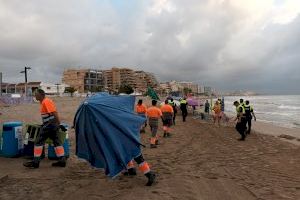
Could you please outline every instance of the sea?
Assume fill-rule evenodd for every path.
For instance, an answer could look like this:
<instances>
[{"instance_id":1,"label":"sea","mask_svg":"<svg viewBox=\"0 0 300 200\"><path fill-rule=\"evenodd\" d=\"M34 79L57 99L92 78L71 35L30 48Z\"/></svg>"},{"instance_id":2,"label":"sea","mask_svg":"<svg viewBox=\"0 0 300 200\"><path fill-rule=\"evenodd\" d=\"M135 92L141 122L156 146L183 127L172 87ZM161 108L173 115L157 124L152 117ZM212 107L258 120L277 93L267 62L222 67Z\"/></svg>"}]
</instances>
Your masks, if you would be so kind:
<instances>
[{"instance_id":1,"label":"sea","mask_svg":"<svg viewBox=\"0 0 300 200\"><path fill-rule=\"evenodd\" d=\"M290 128L300 128L300 95L272 95L268 96L224 96L225 106L225 113L232 115L236 113L234 105L233 107L233 102L240 99L249 100L254 109L254 112L258 121L270 123L280 126Z\"/></svg>"}]
</instances>

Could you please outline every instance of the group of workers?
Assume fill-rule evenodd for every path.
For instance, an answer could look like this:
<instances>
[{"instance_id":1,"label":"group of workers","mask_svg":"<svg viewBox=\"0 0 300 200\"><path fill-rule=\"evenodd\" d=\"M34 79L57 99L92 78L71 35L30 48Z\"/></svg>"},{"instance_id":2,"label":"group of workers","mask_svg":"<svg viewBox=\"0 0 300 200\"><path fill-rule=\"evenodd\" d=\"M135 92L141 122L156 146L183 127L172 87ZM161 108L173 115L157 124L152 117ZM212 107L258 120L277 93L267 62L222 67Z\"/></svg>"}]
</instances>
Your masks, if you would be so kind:
<instances>
[{"instance_id":1,"label":"group of workers","mask_svg":"<svg viewBox=\"0 0 300 200\"><path fill-rule=\"evenodd\" d=\"M144 105L142 99L139 100L136 106L135 112L136 111L138 115L142 116L148 119L148 123L151 131L150 148L156 148L159 143L157 131L158 131L158 127L159 121L161 118L163 125L163 137L166 138L171 136L170 129L171 131L170 127L176 123L177 106L172 98L170 98L165 100L164 104L160 106L160 109L157 105L157 100L152 100L152 104L153 105L148 108ZM180 108L182 113L183 121L184 122L186 121L187 113L187 108L188 102L187 104L186 98L184 98L180 100ZM147 125L147 120L142 126L140 132L143 133L145 132L145 128Z\"/></svg>"},{"instance_id":2,"label":"group of workers","mask_svg":"<svg viewBox=\"0 0 300 200\"><path fill-rule=\"evenodd\" d=\"M246 137L247 134L250 134L251 130L251 126L252 116L256 122L256 116L255 116L253 107L250 104L249 100L244 101L243 99L240 99L239 103L238 101L236 101L232 104L235 106L236 106L236 112L237 114L234 120L235 121L237 121L236 125L236 129L239 133L241 136L242 137L238 140L240 141L244 141Z\"/></svg>"},{"instance_id":3,"label":"group of workers","mask_svg":"<svg viewBox=\"0 0 300 200\"><path fill-rule=\"evenodd\" d=\"M35 96L40 103L40 112L43 123L39 134L34 146L34 155L32 160L23 164L25 167L33 169L39 168L42 154L45 143L45 141L49 138L53 140L56 156L58 157L58 161L51 164L54 167L66 167L66 159L64 149L59 139L58 133L60 128L63 128L60 125L60 120L57 111L56 107L53 101L45 96L45 92L41 89L37 89ZM157 136L159 118L161 118L163 122L163 127L164 133L163 137L171 137L170 128L175 121L177 110L176 106L172 98L165 101L165 104L158 108L156 100L152 100L152 106L147 109L143 104L142 100L139 100L136 109L137 114L143 116L147 116L149 125L151 129L151 135L150 148L156 148L159 143L158 140L158 134ZM139 169L148 179L146 186L150 186L155 182L156 176L151 170L148 163L144 159L142 154L141 154L135 158L128 163L126 172L124 174L132 175L136 175L136 172L133 161L135 161L138 165ZM183 115L183 121L187 120L186 119L187 113L187 102L185 98L181 100L181 108ZM145 128L147 125L146 121L141 128L140 132L142 133L145 132Z\"/></svg>"},{"instance_id":4,"label":"group of workers","mask_svg":"<svg viewBox=\"0 0 300 200\"><path fill-rule=\"evenodd\" d=\"M66 167L66 160L63 146L58 138L58 133L60 126L60 122L56 107L53 101L45 96L45 91L38 89L35 96L38 101L40 101L40 111L43 124L39 135L34 146L34 157L32 161L24 163L24 166L30 168L39 168L42 152L47 138L52 138L55 148L55 152L59 160L51 165L55 167ZM157 100L152 100L152 105L148 108L144 105L142 99L139 100L136 106L135 110L137 114L148 119L142 126L140 130L141 133L145 133L145 127L149 124L151 132L150 148L156 148L159 143L158 134L159 119L161 119L163 124L163 137L166 138L171 136L170 127L175 124L177 110L177 106L172 98L170 98L165 100L164 104L159 107L157 105ZM242 98L239 102L235 100L234 104L236 108L237 115L234 121L237 121L236 130L240 133L241 137L239 140L245 140L246 134L250 134L252 115L256 121L256 118L253 109L248 100L244 102ZM133 160L136 161L140 169L148 179L148 181L146 185L151 186L155 180L155 174L150 169L149 165L144 159L142 153L127 164L127 175L137 175L134 167ZM212 109L215 113L214 120L219 122L222 114L221 102L218 100ZM180 107L182 115L182 121L185 122L188 113L187 110L187 104L186 98L180 99ZM207 108L208 100L205 105L205 111L209 112Z\"/></svg>"},{"instance_id":5,"label":"group of workers","mask_svg":"<svg viewBox=\"0 0 300 200\"><path fill-rule=\"evenodd\" d=\"M233 120L237 122L235 127L241 136L242 137L237 140L242 141L244 141L248 133L249 135L251 131L251 127L252 123L251 122L254 117L255 122L256 121L256 117L254 111L253 106L251 106L249 100L244 101L243 99L240 99L240 101L236 101L232 104L236 107L236 111L237 115ZM220 99L218 99L215 103L211 110L214 111L213 120L215 125L216 121L220 127L220 122L223 117L224 117L229 120L229 119L224 113L224 102ZM208 100L206 100L205 107L205 113L209 114L210 108L210 104L209 106Z\"/></svg>"}]
</instances>

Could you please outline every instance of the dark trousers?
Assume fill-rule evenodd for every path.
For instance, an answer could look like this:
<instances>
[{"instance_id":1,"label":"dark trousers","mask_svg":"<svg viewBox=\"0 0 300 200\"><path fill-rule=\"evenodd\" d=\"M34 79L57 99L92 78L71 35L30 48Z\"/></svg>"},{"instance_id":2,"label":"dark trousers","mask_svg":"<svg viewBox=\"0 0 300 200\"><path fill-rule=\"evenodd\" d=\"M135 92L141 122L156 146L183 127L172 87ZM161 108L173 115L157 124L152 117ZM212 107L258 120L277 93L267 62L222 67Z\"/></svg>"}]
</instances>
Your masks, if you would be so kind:
<instances>
[{"instance_id":1,"label":"dark trousers","mask_svg":"<svg viewBox=\"0 0 300 200\"><path fill-rule=\"evenodd\" d=\"M246 125L246 121L244 118L243 121L242 119L240 123L239 121L236 125L236 129L239 133L240 134L242 139L245 139L246 135L245 137Z\"/></svg>"},{"instance_id":2,"label":"dark trousers","mask_svg":"<svg viewBox=\"0 0 300 200\"><path fill-rule=\"evenodd\" d=\"M55 147L58 146L62 146L62 145L58 137L59 126L53 125L49 124L51 125L43 125L41 128L39 135L36 140L35 143L36 146L42 146L44 145L46 140L49 138L52 140Z\"/></svg>"},{"instance_id":3,"label":"dark trousers","mask_svg":"<svg viewBox=\"0 0 300 200\"><path fill-rule=\"evenodd\" d=\"M183 121L184 123L186 121L186 117L188 114L187 110L186 109L182 109L184 110L180 110L182 111L182 115Z\"/></svg>"},{"instance_id":4,"label":"dark trousers","mask_svg":"<svg viewBox=\"0 0 300 200\"><path fill-rule=\"evenodd\" d=\"M248 133L246 134L250 134L251 130L251 124L252 118L246 118L246 120L247 128L248 128L246 132Z\"/></svg>"},{"instance_id":5,"label":"dark trousers","mask_svg":"<svg viewBox=\"0 0 300 200\"><path fill-rule=\"evenodd\" d=\"M174 112L173 115L173 125L175 125L176 116L177 112Z\"/></svg>"},{"instance_id":6,"label":"dark trousers","mask_svg":"<svg viewBox=\"0 0 300 200\"><path fill-rule=\"evenodd\" d=\"M137 157L133 159L135 160L135 161L138 165L144 162L144 159L142 154Z\"/></svg>"}]
</instances>

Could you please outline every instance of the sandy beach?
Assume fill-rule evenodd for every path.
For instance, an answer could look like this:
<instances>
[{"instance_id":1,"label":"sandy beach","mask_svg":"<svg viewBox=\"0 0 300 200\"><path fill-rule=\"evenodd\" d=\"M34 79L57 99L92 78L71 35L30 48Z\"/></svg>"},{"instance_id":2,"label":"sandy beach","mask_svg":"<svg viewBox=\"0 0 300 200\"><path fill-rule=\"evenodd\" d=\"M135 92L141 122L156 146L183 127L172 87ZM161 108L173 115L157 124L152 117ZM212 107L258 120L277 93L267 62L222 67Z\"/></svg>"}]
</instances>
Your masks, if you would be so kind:
<instances>
[{"instance_id":1,"label":"sandy beach","mask_svg":"<svg viewBox=\"0 0 300 200\"><path fill-rule=\"evenodd\" d=\"M147 147L142 149L146 159L157 174L157 183L150 187L145 187L146 179L141 173L134 177L120 176L113 180L106 177L102 170L91 168L89 164L82 160L77 159L74 154L75 144L74 130L70 130L71 150L71 156L68 161L68 166L62 169L52 168L51 161L44 159L39 169L31 170L23 168L22 164L25 160L21 158L10 159L0 157L0 199L112 199L173 199L208 200L213 199L228 200L237 199L241 200L262 199L300 199L300 162L299 129L288 129L257 122L253 123L253 132L243 143L236 140L239 136L232 125L218 127L209 122L198 119L193 119L190 113L185 124L181 120L180 112L178 113L176 126L172 128L172 138L160 138L161 143L157 149L149 149L150 130L147 126L146 133L141 136L143 142ZM36 104L9 106L0 105L0 123L8 121L21 121L25 123L41 123L38 109L40 105ZM55 100L62 121L71 125L77 108L82 99L78 98L57 98ZM162 134L162 126L158 133ZM287 134L292 137L282 137Z\"/></svg>"}]
</instances>

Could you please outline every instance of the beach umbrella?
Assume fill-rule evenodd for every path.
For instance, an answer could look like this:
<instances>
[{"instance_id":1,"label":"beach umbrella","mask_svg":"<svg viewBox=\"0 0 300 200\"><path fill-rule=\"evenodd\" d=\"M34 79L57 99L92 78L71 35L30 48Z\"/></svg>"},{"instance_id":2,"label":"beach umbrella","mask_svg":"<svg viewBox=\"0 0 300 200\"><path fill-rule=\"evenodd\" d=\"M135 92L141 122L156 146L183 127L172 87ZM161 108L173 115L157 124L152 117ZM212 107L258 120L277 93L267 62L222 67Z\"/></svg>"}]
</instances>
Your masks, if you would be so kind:
<instances>
[{"instance_id":1,"label":"beach umbrella","mask_svg":"<svg viewBox=\"0 0 300 200\"><path fill-rule=\"evenodd\" d=\"M141 125L145 122L146 118L138 115L133 112L135 100L135 96L117 96L98 94L86 99L79 107L75 115L74 124L76 136L76 155L80 158L87 160L92 166L105 169L105 172L108 176L113 177L119 174L127 165L131 160L141 154L139 132Z\"/></svg>"},{"instance_id":2,"label":"beach umbrella","mask_svg":"<svg viewBox=\"0 0 300 200\"><path fill-rule=\"evenodd\" d=\"M187 98L188 105L193 106L198 106L199 105L198 100L190 98L188 100Z\"/></svg>"}]
</instances>

